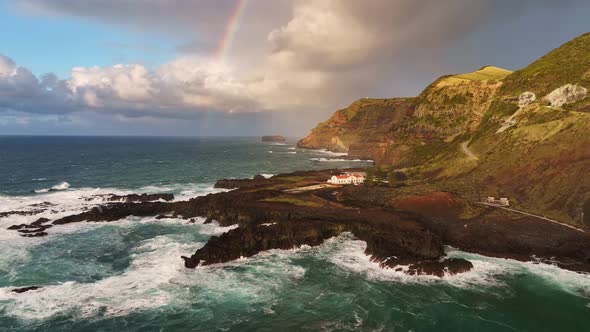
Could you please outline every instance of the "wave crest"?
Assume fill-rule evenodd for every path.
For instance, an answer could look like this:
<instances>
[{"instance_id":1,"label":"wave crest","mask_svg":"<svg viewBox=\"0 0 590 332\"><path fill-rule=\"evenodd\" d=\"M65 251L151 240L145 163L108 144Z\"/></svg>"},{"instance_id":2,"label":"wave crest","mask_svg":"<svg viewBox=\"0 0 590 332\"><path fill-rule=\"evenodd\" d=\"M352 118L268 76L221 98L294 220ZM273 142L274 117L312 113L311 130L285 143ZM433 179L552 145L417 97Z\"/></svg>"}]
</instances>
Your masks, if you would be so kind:
<instances>
[{"instance_id":1,"label":"wave crest","mask_svg":"<svg viewBox=\"0 0 590 332\"><path fill-rule=\"evenodd\" d=\"M35 193L47 193L51 191L57 191L66 190L70 188L71 186L69 183L65 181L53 186L50 188L46 188L35 190Z\"/></svg>"}]
</instances>

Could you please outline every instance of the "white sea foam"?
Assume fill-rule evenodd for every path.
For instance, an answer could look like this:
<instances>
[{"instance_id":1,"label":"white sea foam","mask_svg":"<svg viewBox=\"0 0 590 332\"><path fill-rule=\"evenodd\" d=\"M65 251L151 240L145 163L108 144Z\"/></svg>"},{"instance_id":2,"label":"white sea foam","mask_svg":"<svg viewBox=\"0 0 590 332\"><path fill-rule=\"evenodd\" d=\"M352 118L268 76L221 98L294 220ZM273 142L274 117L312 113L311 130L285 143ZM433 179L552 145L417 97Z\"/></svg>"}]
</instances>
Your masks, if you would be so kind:
<instances>
[{"instance_id":1,"label":"white sea foam","mask_svg":"<svg viewBox=\"0 0 590 332\"><path fill-rule=\"evenodd\" d=\"M324 162L365 162L369 163L370 162L374 162L371 160L351 159L333 158L310 158L311 161Z\"/></svg>"},{"instance_id":2,"label":"white sea foam","mask_svg":"<svg viewBox=\"0 0 590 332\"><path fill-rule=\"evenodd\" d=\"M318 150L313 150L313 152L314 152L331 155L332 156L345 156L349 154L347 153L333 152L326 149L320 149Z\"/></svg>"},{"instance_id":3,"label":"white sea foam","mask_svg":"<svg viewBox=\"0 0 590 332\"><path fill-rule=\"evenodd\" d=\"M295 150L298 148L294 147L290 147L287 149L291 150Z\"/></svg>"},{"instance_id":4,"label":"white sea foam","mask_svg":"<svg viewBox=\"0 0 590 332\"><path fill-rule=\"evenodd\" d=\"M170 302L173 296L168 286L176 279L187 273L183 265L179 263L179 256L193 251L203 244L193 244L189 245L176 243L166 236L161 236L146 241L133 252L131 265L127 271L122 274L103 279L94 283L86 284L74 282L67 282L59 285L47 286L39 290L20 294L12 293L10 288L0 288L0 300L10 301L5 308L8 313L23 319L43 319L58 314L73 313L83 318L94 316L101 312L108 316L117 316L126 315L134 311L160 307Z\"/></svg>"},{"instance_id":5,"label":"white sea foam","mask_svg":"<svg viewBox=\"0 0 590 332\"><path fill-rule=\"evenodd\" d=\"M70 188L70 184L66 182L62 182L58 184L52 187L51 186L51 190L57 190L55 191L61 190L65 190Z\"/></svg>"},{"instance_id":6,"label":"white sea foam","mask_svg":"<svg viewBox=\"0 0 590 332\"><path fill-rule=\"evenodd\" d=\"M525 263L508 259L494 258L463 252L450 247L446 249L449 257L455 257L467 259L475 266L471 271L453 276L447 275L442 278L431 276L411 276L404 273L407 267L402 267L402 271L395 271L395 269L382 269L379 264L372 261L365 253L366 243L355 238L349 234L344 234L326 241L319 249L319 255L336 265L347 271L364 275L371 280L386 282L415 283L424 284L437 284L444 283L455 287L475 289L501 286L505 284L502 277L523 274L533 275L542 279L554 287L560 287L567 291L584 296L590 296L590 275L573 272L561 269L555 266L546 264Z\"/></svg>"},{"instance_id":7,"label":"white sea foam","mask_svg":"<svg viewBox=\"0 0 590 332\"><path fill-rule=\"evenodd\" d=\"M218 236L231 230L238 228L238 225L232 225L224 227L220 226L219 225L216 221L211 222L213 223L207 224L202 224L200 228L199 229L199 233L201 234L214 236Z\"/></svg>"},{"instance_id":8,"label":"white sea foam","mask_svg":"<svg viewBox=\"0 0 590 332\"><path fill-rule=\"evenodd\" d=\"M271 303L277 289L283 285L302 278L306 272L303 268L290 264L290 260L285 259L287 251L271 251L252 259L243 260L221 265L202 267L193 270L185 269L179 256L190 254L203 245L202 243L179 243L175 236L159 236L142 242L132 253L130 267L123 273L88 284L69 282L57 285L46 286L41 289L20 294L13 293L10 288L0 288L0 301L5 301L4 313L22 319L44 319L60 314L73 314L80 318L94 317L98 314L109 316L125 316L132 312L159 308L167 305L177 307L192 305L196 302L203 301L210 306L210 299L219 299L225 301L230 298L251 303ZM199 295L188 289L197 285ZM241 266L241 270L236 270L235 266Z\"/></svg>"},{"instance_id":9,"label":"white sea foam","mask_svg":"<svg viewBox=\"0 0 590 332\"><path fill-rule=\"evenodd\" d=\"M267 179L271 178L276 175L274 174L259 174L262 176L266 178Z\"/></svg>"},{"instance_id":10,"label":"white sea foam","mask_svg":"<svg viewBox=\"0 0 590 332\"><path fill-rule=\"evenodd\" d=\"M0 196L0 212L17 211L35 211L40 209L39 204L50 203L44 212L28 216L12 215L0 219L0 241L6 243L12 239L21 239L17 232L5 229L8 227L17 224L30 223L42 217L54 220L70 215L81 213L94 207L106 203L102 195L112 194L125 195L139 192L144 193L154 193L175 192L175 201L186 200L211 193L226 191L217 189L208 184L192 184L188 185L151 186L133 190L127 190L108 188L81 188L57 191L53 191L32 196ZM58 226L50 229L47 233L52 234L70 228L63 226ZM27 239L26 243L40 243L45 240L39 238ZM0 261L5 258L0 256ZM4 247L0 242L0 248Z\"/></svg>"}]
</instances>

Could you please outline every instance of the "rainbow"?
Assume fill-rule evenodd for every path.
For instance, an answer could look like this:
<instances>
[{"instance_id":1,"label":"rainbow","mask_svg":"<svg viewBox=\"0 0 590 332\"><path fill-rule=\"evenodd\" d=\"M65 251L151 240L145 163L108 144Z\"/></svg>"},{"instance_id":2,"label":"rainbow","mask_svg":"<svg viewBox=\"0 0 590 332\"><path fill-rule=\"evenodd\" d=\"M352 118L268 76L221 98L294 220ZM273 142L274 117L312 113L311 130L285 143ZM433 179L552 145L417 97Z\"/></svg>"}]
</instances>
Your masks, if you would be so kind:
<instances>
[{"instance_id":1,"label":"rainbow","mask_svg":"<svg viewBox=\"0 0 590 332\"><path fill-rule=\"evenodd\" d=\"M223 34L221 40L220 40L215 54L217 59L223 60L231 49L232 44L235 38L235 35L238 28L239 22L244 12L248 0L236 0L236 3L228 20Z\"/></svg>"}]
</instances>

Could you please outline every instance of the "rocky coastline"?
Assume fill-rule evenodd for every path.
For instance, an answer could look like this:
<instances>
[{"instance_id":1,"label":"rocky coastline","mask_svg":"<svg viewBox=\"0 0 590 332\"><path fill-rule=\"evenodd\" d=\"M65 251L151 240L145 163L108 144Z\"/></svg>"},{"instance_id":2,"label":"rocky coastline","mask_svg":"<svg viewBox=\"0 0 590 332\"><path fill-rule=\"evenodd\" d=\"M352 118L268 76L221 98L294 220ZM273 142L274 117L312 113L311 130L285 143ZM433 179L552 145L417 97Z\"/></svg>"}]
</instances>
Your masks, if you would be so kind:
<instances>
[{"instance_id":1,"label":"rocky coastline","mask_svg":"<svg viewBox=\"0 0 590 332\"><path fill-rule=\"evenodd\" d=\"M204 247L178 258L188 268L228 262L243 257L250 257L269 249L292 249L303 245L316 246L333 237L346 232L367 243L366 254L383 268L390 268L412 275L432 275L441 277L465 272L474 267L468 260L446 257L444 248L448 245L469 252L524 261L549 262L571 271L590 272L590 237L588 233L536 219L476 204L449 192L442 192L421 186L374 187L368 186L329 186L323 184L331 176L344 170L326 170L322 171L305 171L278 175L268 179L260 176L250 179L218 181L216 187L232 190L177 202L164 201L170 196L154 196L152 201L137 200L141 196L117 197L116 202L110 202L82 213L52 220L42 218L30 224L14 225L8 229L17 231L24 237L47 236L52 227L77 222L115 222L129 216L147 217L154 216L181 218L191 222L200 217L223 226L238 226L224 234L211 237Z\"/></svg>"}]
</instances>

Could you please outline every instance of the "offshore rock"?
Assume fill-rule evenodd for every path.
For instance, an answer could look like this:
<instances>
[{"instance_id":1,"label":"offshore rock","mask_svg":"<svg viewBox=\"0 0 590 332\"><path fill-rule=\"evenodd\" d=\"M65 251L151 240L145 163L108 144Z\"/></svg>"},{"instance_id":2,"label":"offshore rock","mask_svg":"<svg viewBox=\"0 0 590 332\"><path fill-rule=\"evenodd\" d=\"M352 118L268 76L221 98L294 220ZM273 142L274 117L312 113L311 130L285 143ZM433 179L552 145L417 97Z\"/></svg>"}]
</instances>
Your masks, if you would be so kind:
<instances>
[{"instance_id":1,"label":"offshore rock","mask_svg":"<svg viewBox=\"0 0 590 332\"><path fill-rule=\"evenodd\" d=\"M279 135L270 135L266 136L262 136L261 140L263 141L261 142L285 142L286 140L287 139L283 136Z\"/></svg>"}]
</instances>

